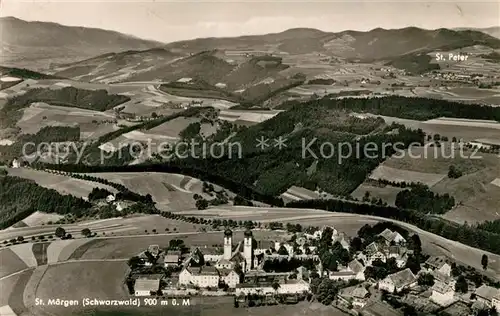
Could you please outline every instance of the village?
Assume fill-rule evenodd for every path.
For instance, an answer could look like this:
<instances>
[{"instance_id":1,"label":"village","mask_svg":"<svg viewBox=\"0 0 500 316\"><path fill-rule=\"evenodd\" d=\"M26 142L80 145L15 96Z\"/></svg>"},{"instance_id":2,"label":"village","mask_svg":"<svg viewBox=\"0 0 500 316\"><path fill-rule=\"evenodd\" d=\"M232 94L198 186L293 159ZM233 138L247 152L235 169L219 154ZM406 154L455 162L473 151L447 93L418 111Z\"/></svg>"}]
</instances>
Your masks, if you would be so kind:
<instances>
[{"instance_id":1,"label":"village","mask_svg":"<svg viewBox=\"0 0 500 316\"><path fill-rule=\"evenodd\" d=\"M130 294L140 297L189 297L194 295L215 296L234 296L234 307L248 307L281 304L294 304L304 300L316 300L325 305L332 305L343 312L355 315L404 315L418 315L417 311L442 315L495 315L500 308L500 292L499 285L472 268L460 266L443 256L429 256L423 253L419 236L389 223L380 223L373 226L365 225L358 232L357 236L352 238L330 226L308 228L300 232L283 232L287 237L280 240L256 240L250 228L245 229L242 240L233 240L233 231L227 227L221 234L222 244L209 247L205 245L187 247L181 239L170 240L168 249L162 249L157 245L151 245L141 253L129 259L130 273L127 279ZM478 258L486 268L488 257ZM268 226L274 228L271 222Z\"/></svg>"}]
</instances>

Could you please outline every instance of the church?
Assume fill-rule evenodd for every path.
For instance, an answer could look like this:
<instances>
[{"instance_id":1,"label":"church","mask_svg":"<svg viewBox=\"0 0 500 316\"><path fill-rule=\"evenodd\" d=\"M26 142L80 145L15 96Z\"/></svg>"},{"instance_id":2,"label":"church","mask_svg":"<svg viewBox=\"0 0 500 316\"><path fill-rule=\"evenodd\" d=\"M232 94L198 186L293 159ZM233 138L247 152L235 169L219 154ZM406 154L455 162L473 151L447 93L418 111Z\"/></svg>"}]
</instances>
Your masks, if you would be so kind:
<instances>
[{"instance_id":1,"label":"church","mask_svg":"<svg viewBox=\"0 0 500 316\"><path fill-rule=\"evenodd\" d=\"M251 271L255 266L254 249L255 244L251 230L246 230L244 233L244 239L237 244L236 243L236 247L233 247L233 232L229 229L224 230L224 236L223 253L222 257L216 262L215 267L219 269L233 269L238 263L241 267L243 272Z\"/></svg>"}]
</instances>

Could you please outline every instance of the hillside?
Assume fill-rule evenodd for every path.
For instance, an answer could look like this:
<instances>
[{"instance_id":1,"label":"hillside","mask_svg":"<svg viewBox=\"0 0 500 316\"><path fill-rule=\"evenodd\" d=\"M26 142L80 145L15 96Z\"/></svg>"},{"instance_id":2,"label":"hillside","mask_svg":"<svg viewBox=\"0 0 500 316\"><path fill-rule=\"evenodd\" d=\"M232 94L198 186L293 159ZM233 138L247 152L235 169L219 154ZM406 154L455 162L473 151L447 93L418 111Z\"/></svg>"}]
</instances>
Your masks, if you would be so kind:
<instances>
[{"instance_id":1,"label":"hillside","mask_svg":"<svg viewBox=\"0 0 500 316\"><path fill-rule=\"evenodd\" d=\"M28 216L36 211L51 213L66 214L70 213L75 214L81 214L90 208L91 204L79 198L69 195L64 196L52 189L49 189L38 186L34 181L4 175L0 175L0 229L5 228Z\"/></svg>"},{"instance_id":2,"label":"hillside","mask_svg":"<svg viewBox=\"0 0 500 316\"><path fill-rule=\"evenodd\" d=\"M111 52L116 52L133 49L147 49L161 45L157 42L144 40L131 36L112 31L92 28L66 26L55 23L22 20L12 17L0 18L0 48L0 52L4 64L13 66L40 69L54 62L73 61Z\"/></svg>"},{"instance_id":3,"label":"hillside","mask_svg":"<svg viewBox=\"0 0 500 316\"><path fill-rule=\"evenodd\" d=\"M454 30L461 30L459 31L466 30L472 30L481 32L489 35L493 37L498 38L500 39L500 26L492 26L494 27L484 28L458 28Z\"/></svg>"},{"instance_id":4,"label":"hillside","mask_svg":"<svg viewBox=\"0 0 500 316\"><path fill-rule=\"evenodd\" d=\"M291 54L322 52L346 58L373 59L383 59L415 52L428 52L440 49L452 49L475 45L483 45L496 48L500 48L500 40L479 31L470 30L458 31L445 29L427 30L414 27L387 30L379 28L366 32L350 31L350 30L337 33L331 33L313 29L291 29L281 33L231 38L210 38L170 43L164 47L187 52L193 52L205 49L245 50L262 50L276 52L285 52Z\"/></svg>"}]
</instances>

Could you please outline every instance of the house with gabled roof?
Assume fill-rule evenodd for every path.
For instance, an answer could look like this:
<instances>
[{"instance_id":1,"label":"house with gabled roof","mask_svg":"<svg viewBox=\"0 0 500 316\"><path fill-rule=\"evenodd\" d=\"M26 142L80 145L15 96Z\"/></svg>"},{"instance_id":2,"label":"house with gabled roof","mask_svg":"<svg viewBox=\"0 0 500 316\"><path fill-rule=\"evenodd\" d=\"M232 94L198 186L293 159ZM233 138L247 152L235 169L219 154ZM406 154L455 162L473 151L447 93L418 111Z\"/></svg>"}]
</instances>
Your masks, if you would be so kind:
<instances>
[{"instance_id":1,"label":"house with gabled roof","mask_svg":"<svg viewBox=\"0 0 500 316\"><path fill-rule=\"evenodd\" d=\"M340 302L348 306L352 305L353 308L363 308L367 304L370 293L364 286L360 285L355 285L357 286L353 286L341 289L337 296Z\"/></svg>"},{"instance_id":2,"label":"house with gabled roof","mask_svg":"<svg viewBox=\"0 0 500 316\"><path fill-rule=\"evenodd\" d=\"M382 280L378 282L379 289L388 291L389 293L399 292L405 289L411 288L417 285L417 279L416 277L409 268L403 270L393 274L388 275L387 277Z\"/></svg>"},{"instance_id":3,"label":"house with gabled roof","mask_svg":"<svg viewBox=\"0 0 500 316\"><path fill-rule=\"evenodd\" d=\"M218 270L212 266L202 266L198 267L185 267L179 275L179 285L191 285L201 287L218 287L220 279L220 275Z\"/></svg>"},{"instance_id":4,"label":"house with gabled roof","mask_svg":"<svg viewBox=\"0 0 500 316\"><path fill-rule=\"evenodd\" d=\"M384 231L378 235L383 238L387 245L395 244L399 244L406 243L406 239L400 234L398 232L394 232L387 228Z\"/></svg>"},{"instance_id":5,"label":"house with gabled roof","mask_svg":"<svg viewBox=\"0 0 500 316\"><path fill-rule=\"evenodd\" d=\"M477 302L481 303L490 308L495 307L497 311L500 311L500 289L497 289L493 287L484 284L477 288L475 292Z\"/></svg>"},{"instance_id":6,"label":"house with gabled roof","mask_svg":"<svg viewBox=\"0 0 500 316\"><path fill-rule=\"evenodd\" d=\"M135 296L150 296L152 291L153 292L157 292L160 288L160 278L150 278L143 277L136 279L134 285L134 292Z\"/></svg>"},{"instance_id":7,"label":"house with gabled roof","mask_svg":"<svg viewBox=\"0 0 500 316\"><path fill-rule=\"evenodd\" d=\"M453 283L444 282L437 279L431 289L432 293L429 299L437 304L441 306L447 306L452 304L455 300L454 295L455 297L455 289Z\"/></svg>"}]
</instances>

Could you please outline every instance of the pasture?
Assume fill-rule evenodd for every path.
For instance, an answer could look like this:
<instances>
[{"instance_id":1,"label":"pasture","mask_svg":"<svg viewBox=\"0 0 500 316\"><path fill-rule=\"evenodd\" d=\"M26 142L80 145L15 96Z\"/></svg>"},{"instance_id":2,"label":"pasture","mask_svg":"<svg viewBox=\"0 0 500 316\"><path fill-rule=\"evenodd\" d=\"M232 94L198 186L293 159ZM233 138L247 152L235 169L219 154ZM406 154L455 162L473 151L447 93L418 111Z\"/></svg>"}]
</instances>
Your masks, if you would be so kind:
<instances>
[{"instance_id":1,"label":"pasture","mask_svg":"<svg viewBox=\"0 0 500 316\"><path fill-rule=\"evenodd\" d=\"M206 196L202 191L202 181L191 177L178 174L159 173L149 172L147 173L104 173L94 174L95 176L107 179L113 182L122 184L132 191L142 194L151 194L154 201L159 205L156 206L162 210L173 211L192 208L196 207L192 194L197 193L201 195ZM221 189L217 186L213 186L217 189Z\"/></svg>"},{"instance_id":2,"label":"pasture","mask_svg":"<svg viewBox=\"0 0 500 316\"><path fill-rule=\"evenodd\" d=\"M257 124L272 118L277 115L282 111L278 110L274 110L270 111L258 110L254 111L248 110L222 110L219 114L219 119L231 122L241 121L253 123L253 124Z\"/></svg>"},{"instance_id":3,"label":"pasture","mask_svg":"<svg viewBox=\"0 0 500 316\"><path fill-rule=\"evenodd\" d=\"M366 192L370 192L370 198L383 199L381 200L389 204L387 205L395 206L396 197L399 192L403 190L402 188L395 187L387 185L386 186L372 185L366 183L362 183L357 189L351 193L351 196L360 200L362 200Z\"/></svg>"},{"instance_id":4,"label":"pasture","mask_svg":"<svg viewBox=\"0 0 500 316\"><path fill-rule=\"evenodd\" d=\"M87 198L89 193L95 188L103 188L116 194L117 190L109 186L94 182L84 180L76 179L69 177L25 168L8 168L9 175L32 180L41 186L46 188L53 189L64 195L71 194L77 197Z\"/></svg>"},{"instance_id":5,"label":"pasture","mask_svg":"<svg viewBox=\"0 0 500 316\"><path fill-rule=\"evenodd\" d=\"M382 179L389 180L395 182L419 182L427 185L432 186L442 180L447 174L440 174L419 172L400 169L389 167L384 165L380 165L370 174L370 179L377 180Z\"/></svg>"},{"instance_id":6,"label":"pasture","mask_svg":"<svg viewBox=\"0 0 500 316\"><path fill-rule=\"evenodd\" d=\"M40 102L32 103L28 108L24 109L23 115L17 124L21 129L23 134L34 134L42 128L46 126L70 126L79 125L82 133L81 138L97 137L114 130L113 124L107 122L114 120L114 115L106 112L101 112L75 108L51 105Z\"/></svg>"}]
</instances>

